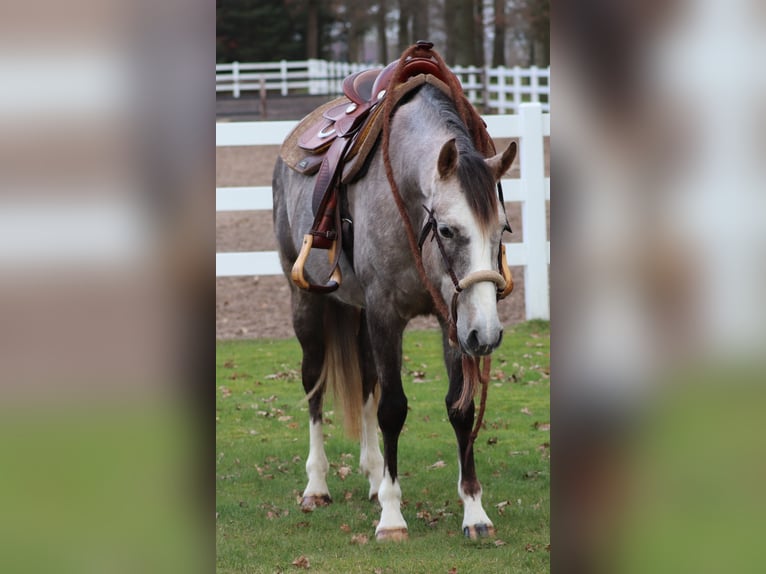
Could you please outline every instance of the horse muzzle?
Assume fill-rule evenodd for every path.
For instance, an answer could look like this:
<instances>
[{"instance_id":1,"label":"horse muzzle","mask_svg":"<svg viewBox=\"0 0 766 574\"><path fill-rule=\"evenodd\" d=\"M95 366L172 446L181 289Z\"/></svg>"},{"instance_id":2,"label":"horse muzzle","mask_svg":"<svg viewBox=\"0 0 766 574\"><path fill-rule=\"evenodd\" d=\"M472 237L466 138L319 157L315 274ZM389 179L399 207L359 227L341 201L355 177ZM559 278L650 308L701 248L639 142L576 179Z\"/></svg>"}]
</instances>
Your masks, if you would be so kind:
<instances>
[{"instance_id":1,"label":"horse muzzle","mask_svg":"<svg viewBox=\"0 0 766 574\"><path fill-rule=\"evenodd\" d=\"M472 356L485 356L490 354L501 344L503 335L503 330L501 326L499 329L493 329L481 336L477 329L471 330L465 341L460 341L463 351Z\"/></svg>"},{"instance_id":2,"label":"horse muzzle","mask_svg":"<svg viewBox=\"0 0 766 574\"><path fill-rule=\"evenodd\" d=\"M507 286L504 277L495 271L482 270L473 272L460 280L453 297L452 306L452 317L457 327L458 340L463 351L472 356L482 356L491 354L502 342L503 328L497 315L497 295ZM470 287L482 283L492 283L495 288L494 292L487 294L486 289L490 285L485 285L485 292L480 296L475 290L467 291ZM463 302L463 312L458 315L458 299L462 293L467 300ZM474 300L478 295L482 301Z\"/></svg>"}]
</instances>

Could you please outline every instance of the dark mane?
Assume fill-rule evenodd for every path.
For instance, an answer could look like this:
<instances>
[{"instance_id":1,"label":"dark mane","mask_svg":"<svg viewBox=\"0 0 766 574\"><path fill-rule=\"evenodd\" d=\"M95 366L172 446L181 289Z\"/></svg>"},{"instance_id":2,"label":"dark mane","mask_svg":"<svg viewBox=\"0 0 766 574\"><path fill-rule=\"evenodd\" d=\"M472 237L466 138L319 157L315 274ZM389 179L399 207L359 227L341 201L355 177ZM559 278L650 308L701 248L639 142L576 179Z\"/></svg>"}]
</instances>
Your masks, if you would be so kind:
<instances>
[{"instance_id":1,"label":"dark mane","mask_svg":"<svg viewBox=\"0 0 766 574\"><path fill-rule=\"evenodd\" d=\"M493 176L484 159L474 145L473 140L464 123L460 117L452 100L443 92L437 88L430 85L424 85L421 91L422 101L431 108L451 134L455 135L459 158L457 172L457 176L461 186L467 197L469 206L483 227L489 226L496 218L498 197L495 192L495 182Z\"/></svg>"}]
</instances>

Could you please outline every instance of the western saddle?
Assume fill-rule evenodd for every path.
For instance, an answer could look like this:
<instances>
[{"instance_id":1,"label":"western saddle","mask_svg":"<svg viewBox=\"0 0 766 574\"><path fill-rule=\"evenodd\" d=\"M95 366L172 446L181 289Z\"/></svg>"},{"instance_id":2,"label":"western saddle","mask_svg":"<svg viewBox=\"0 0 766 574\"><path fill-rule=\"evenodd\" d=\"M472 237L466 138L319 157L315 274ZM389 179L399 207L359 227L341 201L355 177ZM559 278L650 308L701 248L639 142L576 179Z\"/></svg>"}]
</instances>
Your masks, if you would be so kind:
<instances>
[{"instance_id":1,"label":"western saddle","mask_svg":"<svg viewBox=\"0 0 766 574\"><path fill-rule=\"evenodd\" d=\"M303 175L316 175L312 198L312 210L315 218L311 228L304 236L302 247L292 269L292 280L300 288L319 293L328 293L337 289L342 281L338 263L343 244L342 237L345 222L341 222L341 208L339 198L341 186L353 182L363 170L380 137L383 123L383 101L387 97L397 102L405 95L425 83L433 84L446 93L451 94L450 83L458 86L456 77L452 83L446 75L452 73L438 64L432 53L433 43L421 41L416 43L416 50L404 63L396 85L391 85L399 59L382 68L364 70L348 76L343 83L343 96L319 107L300 122L283 143L280 154L287 165ZM305 278L303 268L312 248L327 250L331 265L330 278L323 284L312 284Z\"/></svg>"}]
</instances>

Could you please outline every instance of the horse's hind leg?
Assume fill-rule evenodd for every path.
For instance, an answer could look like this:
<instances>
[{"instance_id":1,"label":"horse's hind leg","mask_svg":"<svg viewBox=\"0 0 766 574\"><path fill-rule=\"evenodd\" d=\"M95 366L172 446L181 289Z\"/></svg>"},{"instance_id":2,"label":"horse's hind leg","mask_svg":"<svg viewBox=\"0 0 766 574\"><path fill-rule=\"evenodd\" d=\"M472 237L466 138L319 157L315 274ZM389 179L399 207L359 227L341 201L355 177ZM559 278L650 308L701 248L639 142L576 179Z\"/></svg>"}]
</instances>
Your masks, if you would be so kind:
<instances>
[{"instance_id":1,"label":"horse's hind leg","mask_svg":"<svg viewBox=\"0 0 766 574\"><path fill-rule=\"evenodd\" d=\"M383 476L383 458L380 447L377 430L378 426L377 416L378 402L378 394L376 393L377 375L367 327L366 318L363 311L359 334L360 368L362 376L364 402L361 425L360 456L360 468L363 474L368 478L370 486L368 495L371 500L377 499L379 489Z\"/></svg>"},{"instance_id":2,"label":"horse's hind leg","mask_svg":"<svg viewBox=\"0 0 766 574\"><path fill-rule=\"evenodd\" d=\"M301 507L304 512L311 512L318 506L325 506L332 502L326 480L329 464L325 453L322 420L322 408L324 388L317 385L321 374L325 353L325 346L322 331L325 303L320 297L293 290L293 323L295 332L303 350L302 367L302 381L305 392L310 395L308 402L310 422L310 449L306 464L308 483L302 495Z\"/></svg>"},{"instance_id":3,"label":"horse's hind leg","mask_svg":"<svg viewBox=\"0 0 766 574\"><path fill-rule=\"evenodd\" d=\"M448 343L445 329L444 342L444 355L450 382L449 390L445 399L449 419L455 433L458 444L458 463L460 471L458 482L458 493L463 503L464 513L462 529L465 536L472 539L490 536L494 536L495 532L493 524L482 505L482 488L476 474L473 449L468 449L469 440L472 430L475 414L475 408L473 400L464 412L451 407L459 397L463 386L462 358L460 352L452 348Z\"/></svg>"}]
</instances>

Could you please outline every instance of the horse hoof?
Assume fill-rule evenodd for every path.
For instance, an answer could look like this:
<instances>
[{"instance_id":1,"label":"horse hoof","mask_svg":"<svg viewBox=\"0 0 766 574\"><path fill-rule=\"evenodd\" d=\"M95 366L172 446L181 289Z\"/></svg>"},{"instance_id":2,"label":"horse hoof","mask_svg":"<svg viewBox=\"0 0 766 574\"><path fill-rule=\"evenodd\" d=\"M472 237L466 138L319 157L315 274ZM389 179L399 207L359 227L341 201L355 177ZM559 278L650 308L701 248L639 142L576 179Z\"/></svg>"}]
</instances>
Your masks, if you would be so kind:
<instances>
[{"instance_id":1,"label":"horse hoof","mask_svg":"<svg viewBox=\"0 0 766 574\"><path fill-rule=\"evenodd\" d=\"M304 496L300 501L301 510L305 513L313 512L318 507L324 507L329 505L332 501L331 496L324 494L326 495L316 495Z\"/></svg>"},{"instance_id":2,"label":"horse hoof","mask_svg":"<svg viewBox=\"0 0 766 574\"><path fill-rule=\"evenodd\" d=\"M376 540L379 542L389 542L387 541L400 542L408 540L408 530L405 528L396 528L394 529L386 529L380 530L376 532Z\"/></svg>"},{"instance_id":3,"label":"horse hoof","mask_svg":"<svg viewBox=\"0 0 766 574\"><path fill-rule=\"evenodd\" d=\"M495 530L492 525L482 524L473 525L464 527L463 532L466 538L473 540L476 540L482 538L490 538L495 536Z\"/></svg>"}]
</instances>

